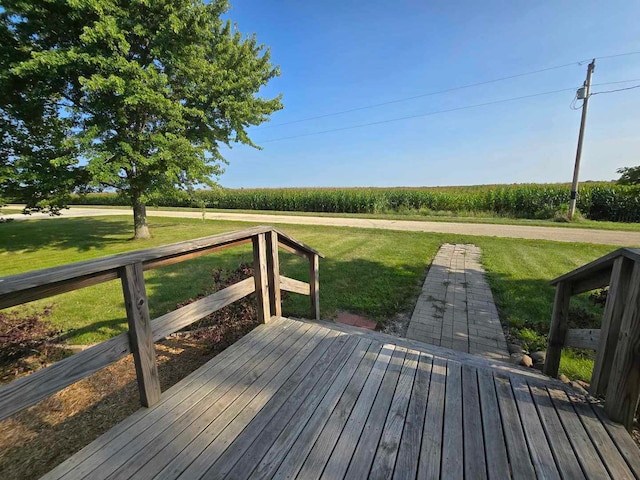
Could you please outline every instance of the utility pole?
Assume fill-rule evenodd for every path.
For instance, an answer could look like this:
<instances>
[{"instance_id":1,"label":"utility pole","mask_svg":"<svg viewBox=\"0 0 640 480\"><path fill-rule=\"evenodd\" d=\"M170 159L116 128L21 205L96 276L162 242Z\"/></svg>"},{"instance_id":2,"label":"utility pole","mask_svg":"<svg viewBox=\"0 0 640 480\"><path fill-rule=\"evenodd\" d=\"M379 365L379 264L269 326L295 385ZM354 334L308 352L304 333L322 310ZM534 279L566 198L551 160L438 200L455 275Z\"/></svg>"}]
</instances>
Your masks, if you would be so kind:
<instances>
[{"instance_id":1,"label":"utility pole","mask_svg":"<svg viewBox=\"0 0 640 480\"><path fill-rule=\"evenodd\" d=\"M568 213L569 219L573 219L575 214L577 197L579 172L585 126L586 122L589 98L590 98L591 77L595 68L595 59L593 59L591 63L588 65L586 79L583 85L583 88L578 91L578 99L581 95L583 100L581 120L574 169L571 191L569 212Z\"/></svg>"}]
</instances>

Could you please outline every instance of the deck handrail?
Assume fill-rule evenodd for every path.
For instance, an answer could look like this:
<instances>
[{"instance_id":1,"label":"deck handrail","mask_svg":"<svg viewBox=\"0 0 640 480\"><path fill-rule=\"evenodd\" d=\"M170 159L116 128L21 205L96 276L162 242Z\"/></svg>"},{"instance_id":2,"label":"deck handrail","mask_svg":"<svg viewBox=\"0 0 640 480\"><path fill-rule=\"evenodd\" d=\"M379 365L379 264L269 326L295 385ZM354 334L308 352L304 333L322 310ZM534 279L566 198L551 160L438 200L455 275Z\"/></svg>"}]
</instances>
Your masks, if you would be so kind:
<instances>
[{"instance_id":1,"label":"deck handrail","mask_svg":"<svg viewBox=\"0 0 640 480\"><path fill-rule=\"evenodd\" d=\"M584 348L597 351L590 386L591 394L605 397L605 410L612 419L624 424L628 429L632 425L640 397L640 249L621 248L561 276L549 282L556 290L544 369L544 373L557 377L562 349L566 347ZM568 318L570 299L574 295L609 286L600 329L568 329Z\"/></svg>"},{"instance_id":2,"label":"deck handrail","mask_svg":"<svg viewBox=\"0 0 640 480\"><path fill-rule=\"evenodd\" d=\"M6 308L116 279L121 279L129 330L0 388L0 421L27 407L113 363L129 353L133 353L142 406L153 406L160 398L160 389L153 343L252 293L256 293L259 320L266 324L274 316L282 316L280 290L289 291L310 296L312 318L319 320L319 258L325 257L316 250L271 226L258 226L252 228L65 265L0 278L0 309ZM150 319L143 272L246 243L252 243L254 275L205 297L152 320ZM282 276L279 271L279 247L309 261L309 283Z\"/></svg>"}]
</instances>

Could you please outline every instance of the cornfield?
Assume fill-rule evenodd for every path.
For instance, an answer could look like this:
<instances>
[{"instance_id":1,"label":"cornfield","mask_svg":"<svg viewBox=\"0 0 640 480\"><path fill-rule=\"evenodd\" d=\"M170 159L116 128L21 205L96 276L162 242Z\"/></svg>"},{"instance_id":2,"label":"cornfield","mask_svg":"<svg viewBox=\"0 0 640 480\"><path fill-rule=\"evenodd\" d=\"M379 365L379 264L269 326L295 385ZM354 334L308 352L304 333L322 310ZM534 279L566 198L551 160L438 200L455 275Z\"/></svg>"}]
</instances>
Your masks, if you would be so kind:
<instances>
[{"instance_id":1,"label":"cornfield","mask_svg":"<svg viewBox=\"0 0 640 480\"><path fill-rule=\"evenodd\" d=\"M418 213L427 214L435 212L466 213L474 214L487 213L508 217L536 219L554 218L566 209L570 196L570 184L518 184L508 185L459 187L389 188L289 188L267 189L229 189L201 190L190 193L179 191L149 203L160 206L255 210L345 213ZM581 185L577 205L582 215L587 219L623 222L640 222L640 186L624 186L608 182L591 182ZM127 200L114 193L100 193L74 198L72 203L102 205L128 205Z\"/></svg>"}]
</instances>

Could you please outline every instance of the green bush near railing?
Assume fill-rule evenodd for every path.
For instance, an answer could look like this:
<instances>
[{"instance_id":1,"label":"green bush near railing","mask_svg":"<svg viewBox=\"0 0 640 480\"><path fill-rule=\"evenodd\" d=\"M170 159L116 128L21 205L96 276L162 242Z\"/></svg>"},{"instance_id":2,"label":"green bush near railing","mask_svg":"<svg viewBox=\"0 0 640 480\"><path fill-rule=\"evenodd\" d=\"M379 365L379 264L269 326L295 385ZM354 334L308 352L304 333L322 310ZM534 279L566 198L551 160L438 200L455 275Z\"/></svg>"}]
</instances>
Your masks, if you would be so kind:
<instances>
[{"instance_id":1,"label":"green bush near railing","mask_svg":"<svg viewBox=\"0 0 640 480\"><path fill-rule=\"evenodd\" d=\"M462 187L402 188L290 188L268 189L228 189L202 190L190 193L177 191L151 203L158 206L219 208L226 209L349 213L440 212L490 212L497 215L517 218L542 219L553 218L566 209L570 196L570 186L566 184L520 184L512 185ZM611 182L594 182L581 185L577 206L584 217L594 220L625 222L640 222L640 187L619 185ZM128 205L128 201L114 193L100 193L73 198L72 203L99 205Z\"/></svg>"}]
</instances>

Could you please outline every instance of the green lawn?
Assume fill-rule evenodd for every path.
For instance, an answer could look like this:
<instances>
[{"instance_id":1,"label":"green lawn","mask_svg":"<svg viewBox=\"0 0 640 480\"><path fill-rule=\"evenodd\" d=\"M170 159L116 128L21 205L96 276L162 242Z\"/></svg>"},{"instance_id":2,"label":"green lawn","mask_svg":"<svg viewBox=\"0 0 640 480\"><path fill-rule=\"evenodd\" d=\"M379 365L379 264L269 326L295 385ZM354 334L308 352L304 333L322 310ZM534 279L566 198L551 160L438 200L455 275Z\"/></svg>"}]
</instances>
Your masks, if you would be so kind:
<instances>
[{"instance_id":1,"label":"green lawn","mask_svg":"<svg viewBox=\"0 0 640 480\"><path fill-rule=\"evenodd\" d=\"M410 309L427 267L441 244L446 242L473 243L482 248L484 264L503 320L533 345L545 343L540 334L546 333L553 299L553 289L547 285L550 279L611 251L615 247L528 240L346 228L282 225L283 230L324 253L328 257L320 262L322 317L331 318L340 310L360 313L382 322L400 310ZM129 217L95 217L68 219L35 220L0 224L0 275L7 275L89 259L249 227L246 222L205 221L184 219L151 218L153 240L131 242L132 225ZM114 281L33 303L29 309L54 304L51 321L64 330L72 330L69 342L83 344L101 341L126 330L126 322L119 282ZM160 269L149 271L146 276L151 313L154 318L174 308L176 304L201 293L210 281L210 271L216 267L230 269L251 258L249 247L243 246ZM301 260L283 253L281 260L283 273L295 278L307 280L307 267ZM308 316L308 298L292 294L283 306L285 315ZM588 378L583 358L574 354L564 358L562 369L578 378ZM591 308L584 296L576 299L576 305L587 310Z\"/></svg>"},{"instance_id":2,"label":"green lawn","mask_svg":"<svg viewBox=\"0 0 640 480\"><path fill-rule=\"evenodd\" d=\"M429 212L422 215L412 211L405 213L359 214L343 213L305 212L258 210L226 209L211 209L207 208L205 212L214 213L239 213L273 215L332 217L401 220L408 220L438 222L476 223L533 226L542 226L564 228L580 228L625 231L640 231L640 223L630 223L588 220L584 219L578 219L572 222L562 222L551 220L544 220L522 219L500 216L489 212L461 212L457 214L450 212ZM172 207L149 207L150 210L183 211L192 211L202 212L202 208ZM98 206L83 205L84 208L128 209L124 206Z\"/></svg>"}]
</instances>

